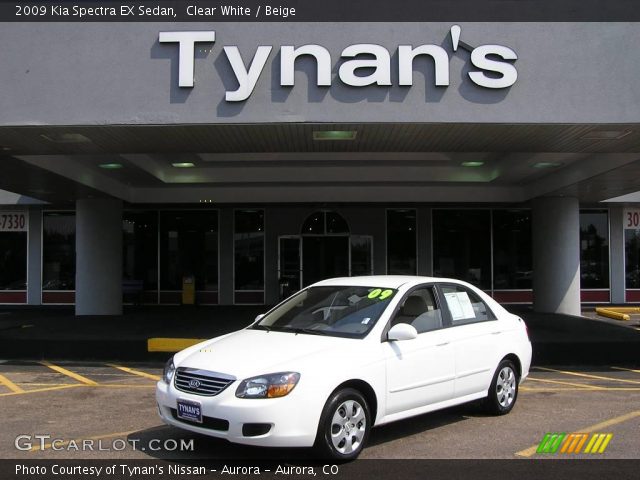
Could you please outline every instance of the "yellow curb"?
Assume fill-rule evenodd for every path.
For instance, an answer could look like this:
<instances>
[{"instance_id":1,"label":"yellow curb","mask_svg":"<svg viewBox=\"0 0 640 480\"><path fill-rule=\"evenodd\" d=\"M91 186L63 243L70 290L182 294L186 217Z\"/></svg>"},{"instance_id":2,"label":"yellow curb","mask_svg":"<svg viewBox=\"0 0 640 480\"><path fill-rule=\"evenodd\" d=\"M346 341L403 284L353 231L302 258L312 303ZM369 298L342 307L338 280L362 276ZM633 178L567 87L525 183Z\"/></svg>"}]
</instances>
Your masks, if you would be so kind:
<instances>
[{"instance_id":1,"label":"yellow curb","mask_svg":"<svg viewBox=\"0 0 640 480\"><path fill-rule=\"evenodd\" d=\"M175 338L149 338L147 341L148 352L170 352L172 353L180 351L203 341L206 339Z\"/></svg>"}]
</instances>

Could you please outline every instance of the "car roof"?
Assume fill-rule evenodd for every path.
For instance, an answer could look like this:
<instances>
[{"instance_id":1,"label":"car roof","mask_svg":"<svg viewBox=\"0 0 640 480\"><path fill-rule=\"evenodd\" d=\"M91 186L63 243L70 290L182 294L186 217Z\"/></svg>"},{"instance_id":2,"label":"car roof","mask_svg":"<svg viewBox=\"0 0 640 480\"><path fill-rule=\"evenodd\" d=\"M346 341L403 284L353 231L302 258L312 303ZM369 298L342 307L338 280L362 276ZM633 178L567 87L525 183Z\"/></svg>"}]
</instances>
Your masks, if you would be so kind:
<instances>
[{"instance_id":1,"label":"car roof","mask_svg":"<svg viewBox=\"0 0 640 480\"><path fill-rule=\"evenodd\" d=\"M373 276L341 277L323 280L314 284L313 286L359 286L376 287L397 289L406 284L417 284L433 282L453 282L460 283L456 280L432 277L415 276L407 275L375 275Z\"/></svg>"}]
</instances>

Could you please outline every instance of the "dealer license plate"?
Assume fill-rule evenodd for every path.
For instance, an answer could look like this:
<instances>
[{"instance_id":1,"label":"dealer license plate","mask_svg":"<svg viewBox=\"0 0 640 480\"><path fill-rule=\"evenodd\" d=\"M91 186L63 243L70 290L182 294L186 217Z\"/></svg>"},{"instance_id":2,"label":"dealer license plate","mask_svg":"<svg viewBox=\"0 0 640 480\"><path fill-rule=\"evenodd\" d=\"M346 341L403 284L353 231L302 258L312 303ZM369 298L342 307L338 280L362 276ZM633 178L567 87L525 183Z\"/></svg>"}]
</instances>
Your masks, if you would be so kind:
<instances>
[{"instance_id":1,"label":"dealer license plate","mask_svg":"<svg viewBox=\"0 0 640 480\"><path fill-rule=\"evenodd\" d=\"M202 413L201 404L197 402L187 400L179 399L177 402L177 417L182 420L185 420L198 423L202 423Z\"/></svg>"}]
</instances>

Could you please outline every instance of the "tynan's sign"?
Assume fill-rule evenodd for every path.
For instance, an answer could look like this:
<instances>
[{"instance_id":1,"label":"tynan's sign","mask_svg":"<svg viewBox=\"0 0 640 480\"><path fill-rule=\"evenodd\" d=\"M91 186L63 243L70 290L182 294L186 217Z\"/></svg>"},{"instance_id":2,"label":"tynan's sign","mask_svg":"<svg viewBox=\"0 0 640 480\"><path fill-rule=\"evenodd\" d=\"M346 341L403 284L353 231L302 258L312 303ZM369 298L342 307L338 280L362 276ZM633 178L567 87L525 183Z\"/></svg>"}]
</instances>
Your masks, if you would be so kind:
<instances>
[{"instance_id":1,"label":"tynan's sign","mask_svg":"<svg viewBox=\"0 0 640 480\"><path fill-rule=\"evenodd\" d=\"M461 28L455 24L450 31L453 51L457 51L458 47L470 51L470 62L476 68L468 73L470 80L478 86L491 89L504 89L512 86L517 81L517 71L513 63L517 58L516 53L508 47L499 45L482 45L474 48L460 41ZM345 47L341 54L342 62L338 71L338 78L344 84L355 87L363 87L371 85L391 86L391 54L385 47L375 44L355 44ZM272 45L259 45L248 66L243 62L238 46L224 46L223 50L230 64L239 87L232 91L226 91L225 99L231 103L248 99L261 75L273 49ZM322 87L330 87L332 83L332 61L330 52L322 45L309 44L296 47L287 44L280 47L280 86L293 87L295 83L295 62L298 57L306 55L314 58L317 66L316 85ZM449 65L449 55L443 47L435 44L426 44L414 47L410 45L399 45L397 51L399 76L398 81L399 86L413 86L413 62L416 57L426 55L434 61L434 85L440 87L450 86ZM214 43L216 39L215 31L159 32L159 43L179 43L179 87L190 88L194 87L194 52L196 43Z\"/></svg>"}]
</instances>

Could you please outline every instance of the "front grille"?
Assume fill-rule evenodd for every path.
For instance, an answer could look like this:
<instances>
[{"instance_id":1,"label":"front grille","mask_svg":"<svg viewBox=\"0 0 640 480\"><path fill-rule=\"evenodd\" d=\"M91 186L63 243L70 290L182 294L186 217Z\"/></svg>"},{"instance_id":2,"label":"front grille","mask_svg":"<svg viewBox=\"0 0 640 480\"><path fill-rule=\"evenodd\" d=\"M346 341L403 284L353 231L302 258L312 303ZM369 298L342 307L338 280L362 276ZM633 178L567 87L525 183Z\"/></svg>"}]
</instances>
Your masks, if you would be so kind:
<instances>
[{"instance_id":1,"label":"front grille","mask_svg":"<svg viewBox=\"0 0 640 480\"><path fill-rule=\"evenodd\" d=\"M181 391L198 395L207 396L214 396L220 393L236 380L235 377L221 373L204 370L189 368L179 367L176 372L175 377L175 388Z\"/></svg>"},{"instance_id":2,"label":"front grille","mask_svg":"<svg viewBox=\"0 0 640 480\"><path fill-rule=\"evenodd\" d=\"M213 430L224 431L229 431L229 423L227 420L211 417L203 416L203 420L202 424L195 422L191 422L187 420L179 418L177 415L177 410L172 408L171 409L171 414L174 419L180 422L209 429Z\"/></svg>"}]
</instances>

